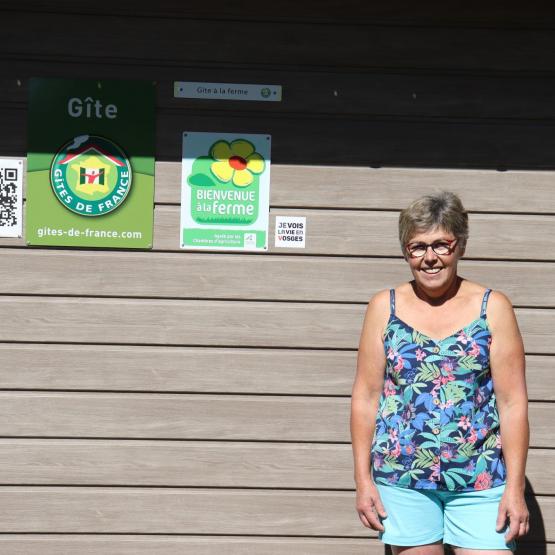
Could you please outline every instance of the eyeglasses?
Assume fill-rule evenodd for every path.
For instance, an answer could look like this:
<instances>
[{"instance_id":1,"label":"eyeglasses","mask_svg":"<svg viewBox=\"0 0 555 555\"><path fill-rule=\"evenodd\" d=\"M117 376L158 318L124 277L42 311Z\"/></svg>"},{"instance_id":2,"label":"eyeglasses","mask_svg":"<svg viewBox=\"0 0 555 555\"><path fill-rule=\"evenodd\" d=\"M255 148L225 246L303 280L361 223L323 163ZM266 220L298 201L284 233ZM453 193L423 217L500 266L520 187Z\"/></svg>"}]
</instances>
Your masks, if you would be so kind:
<instances>
[{"instance_id":1,"label":"eyeglasses","mask_svg":"<svg viewBox=\"0 0 555 555\"><path fill-rule=\"evenodd\" d=\"M457 239L452 240L440 240L436 241L431 244L421 243L410 243L406 245L406 251L411 258L418 258L423 257L427 253L428 247L431 247L433 251L436 255L444 256L452 253L455 247L454 243L456 243Z\"/></svg>"}]
</instances>

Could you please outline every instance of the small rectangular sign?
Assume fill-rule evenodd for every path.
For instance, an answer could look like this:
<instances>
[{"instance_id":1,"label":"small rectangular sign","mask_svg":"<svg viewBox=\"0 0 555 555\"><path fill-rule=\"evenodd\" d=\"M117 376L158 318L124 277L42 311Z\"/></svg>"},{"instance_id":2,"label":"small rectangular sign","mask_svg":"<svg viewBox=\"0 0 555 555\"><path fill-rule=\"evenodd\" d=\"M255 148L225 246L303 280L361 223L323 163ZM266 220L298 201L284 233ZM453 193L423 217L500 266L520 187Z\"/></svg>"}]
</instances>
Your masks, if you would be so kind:
<instances>
[{"instance_id":1,"label":"small rectangular sign","mask_svg":"<svg viewBox=\"0 0 555 555\"><path fill-rule=\"evenodd\" d=\"M20 159L0 159L0 237L22 237L22 210L23 188L23 161Z\"/></svg>"},{"instance_id":2,"label":"small rectangular sign","mask_svg":"<svg viewBox=\"0 0 555 555\"><path fill-rule=\"evenodd\" d=\"M182 81L184 82L174 82L174 98L180 98L230 100L269 101L281 101L282 97L282 87L278 85L248 84L220 83L194 82Z\"/></svg>"},{"instance_id":3,"label":"small rectangular sign","mask_svg":"<svg viewBox=\"0 0 555 555\"><path fill-rule=\"evenodd\" d=\"M305 248L306 226L306 217L284 216L276 216L275 227L275 247L280 248Z\"/></svg>"}]
</instances>

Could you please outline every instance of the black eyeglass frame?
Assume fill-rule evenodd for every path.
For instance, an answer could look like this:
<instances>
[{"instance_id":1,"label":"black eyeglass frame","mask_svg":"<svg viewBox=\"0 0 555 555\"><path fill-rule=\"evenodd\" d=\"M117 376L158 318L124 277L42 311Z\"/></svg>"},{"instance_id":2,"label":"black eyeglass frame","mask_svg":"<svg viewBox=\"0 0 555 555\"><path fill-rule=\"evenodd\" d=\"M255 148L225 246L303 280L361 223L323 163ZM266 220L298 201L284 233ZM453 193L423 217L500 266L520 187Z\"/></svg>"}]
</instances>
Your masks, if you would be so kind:
<instances>
[{"instance_id":1,"label":"black eyeglass frame","mask_svg":"<svg viewBox=\"0 0 555 555\"><path fill-rule=\"evenodd\" d=\"M410 258L421 258L425 256L428 250L428 247L431 247L433 252L438 256L447 256L451 254L456 247L456 243L458 242L458 238L454 238L456 239L450 240L444 239L435 241L430 244L426 244L422 242L412 243L406 244L405 249L407 253ZM424 252L420 255L415 255L410 252L409 247L411 244L418 245L424 247ZM434 245L438 246L436 245L439 243L447 243L449 249L447 253L439 253L435 250Z\"/></svg>"}]
</instances>

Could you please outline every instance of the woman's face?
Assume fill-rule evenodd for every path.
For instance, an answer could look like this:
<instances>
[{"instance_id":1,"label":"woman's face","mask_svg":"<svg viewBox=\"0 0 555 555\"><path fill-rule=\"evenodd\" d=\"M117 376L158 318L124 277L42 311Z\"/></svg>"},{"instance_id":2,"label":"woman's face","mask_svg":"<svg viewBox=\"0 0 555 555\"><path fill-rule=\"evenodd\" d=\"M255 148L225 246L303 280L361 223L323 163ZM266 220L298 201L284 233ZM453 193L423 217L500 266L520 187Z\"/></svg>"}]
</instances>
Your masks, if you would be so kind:
<instances>
[{"instance_id":1,"label":"woman's face","mask_svg":"<svg viewBox=\"0 0 555 555\"><path fill-rule=\"evenodd\" d=\"M406 247L407 253L406 258L417 285L431 294L441 295L449 288L457 274L457 264L459 259L464 253L453 234L440 227L435 229L417 233L411 237ZM410 257L411 250L416 254L420 254L425 248L425 253L419 257ZM446 252L446 254L437 254L431 246L425 247L425 245L433 245L437 252Z\"/></svg>"}]
</instances>

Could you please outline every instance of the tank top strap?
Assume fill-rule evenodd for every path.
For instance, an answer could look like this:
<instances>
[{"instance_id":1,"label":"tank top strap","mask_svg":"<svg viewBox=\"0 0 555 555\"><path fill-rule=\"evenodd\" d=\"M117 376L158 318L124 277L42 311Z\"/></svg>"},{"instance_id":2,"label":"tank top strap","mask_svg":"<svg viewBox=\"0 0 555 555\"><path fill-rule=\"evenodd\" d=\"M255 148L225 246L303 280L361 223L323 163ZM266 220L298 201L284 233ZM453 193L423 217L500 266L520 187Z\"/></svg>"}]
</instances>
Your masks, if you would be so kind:
<instances>
[{"instance_id":1,"label":"tank top strap","mask_svg":"<svg viewBox=\"0 0 555 555\"><path fill-rule=\"evenodd\" d=\"M392 315L395 315L395 291L394 289L390 289L390 311Z\"/></svg>"},{"instance_id":2,"label":"tank top strap","mask_svg":"<svg viewBox=\"0 0 555 555\"><path fill-rule=\"evenodd\" d=\"M485 292L483 298L481 308L480 317L484 317L486 314L487 304L489 296L492 290L488 288Z\"/></svg>"}]
</instances>

